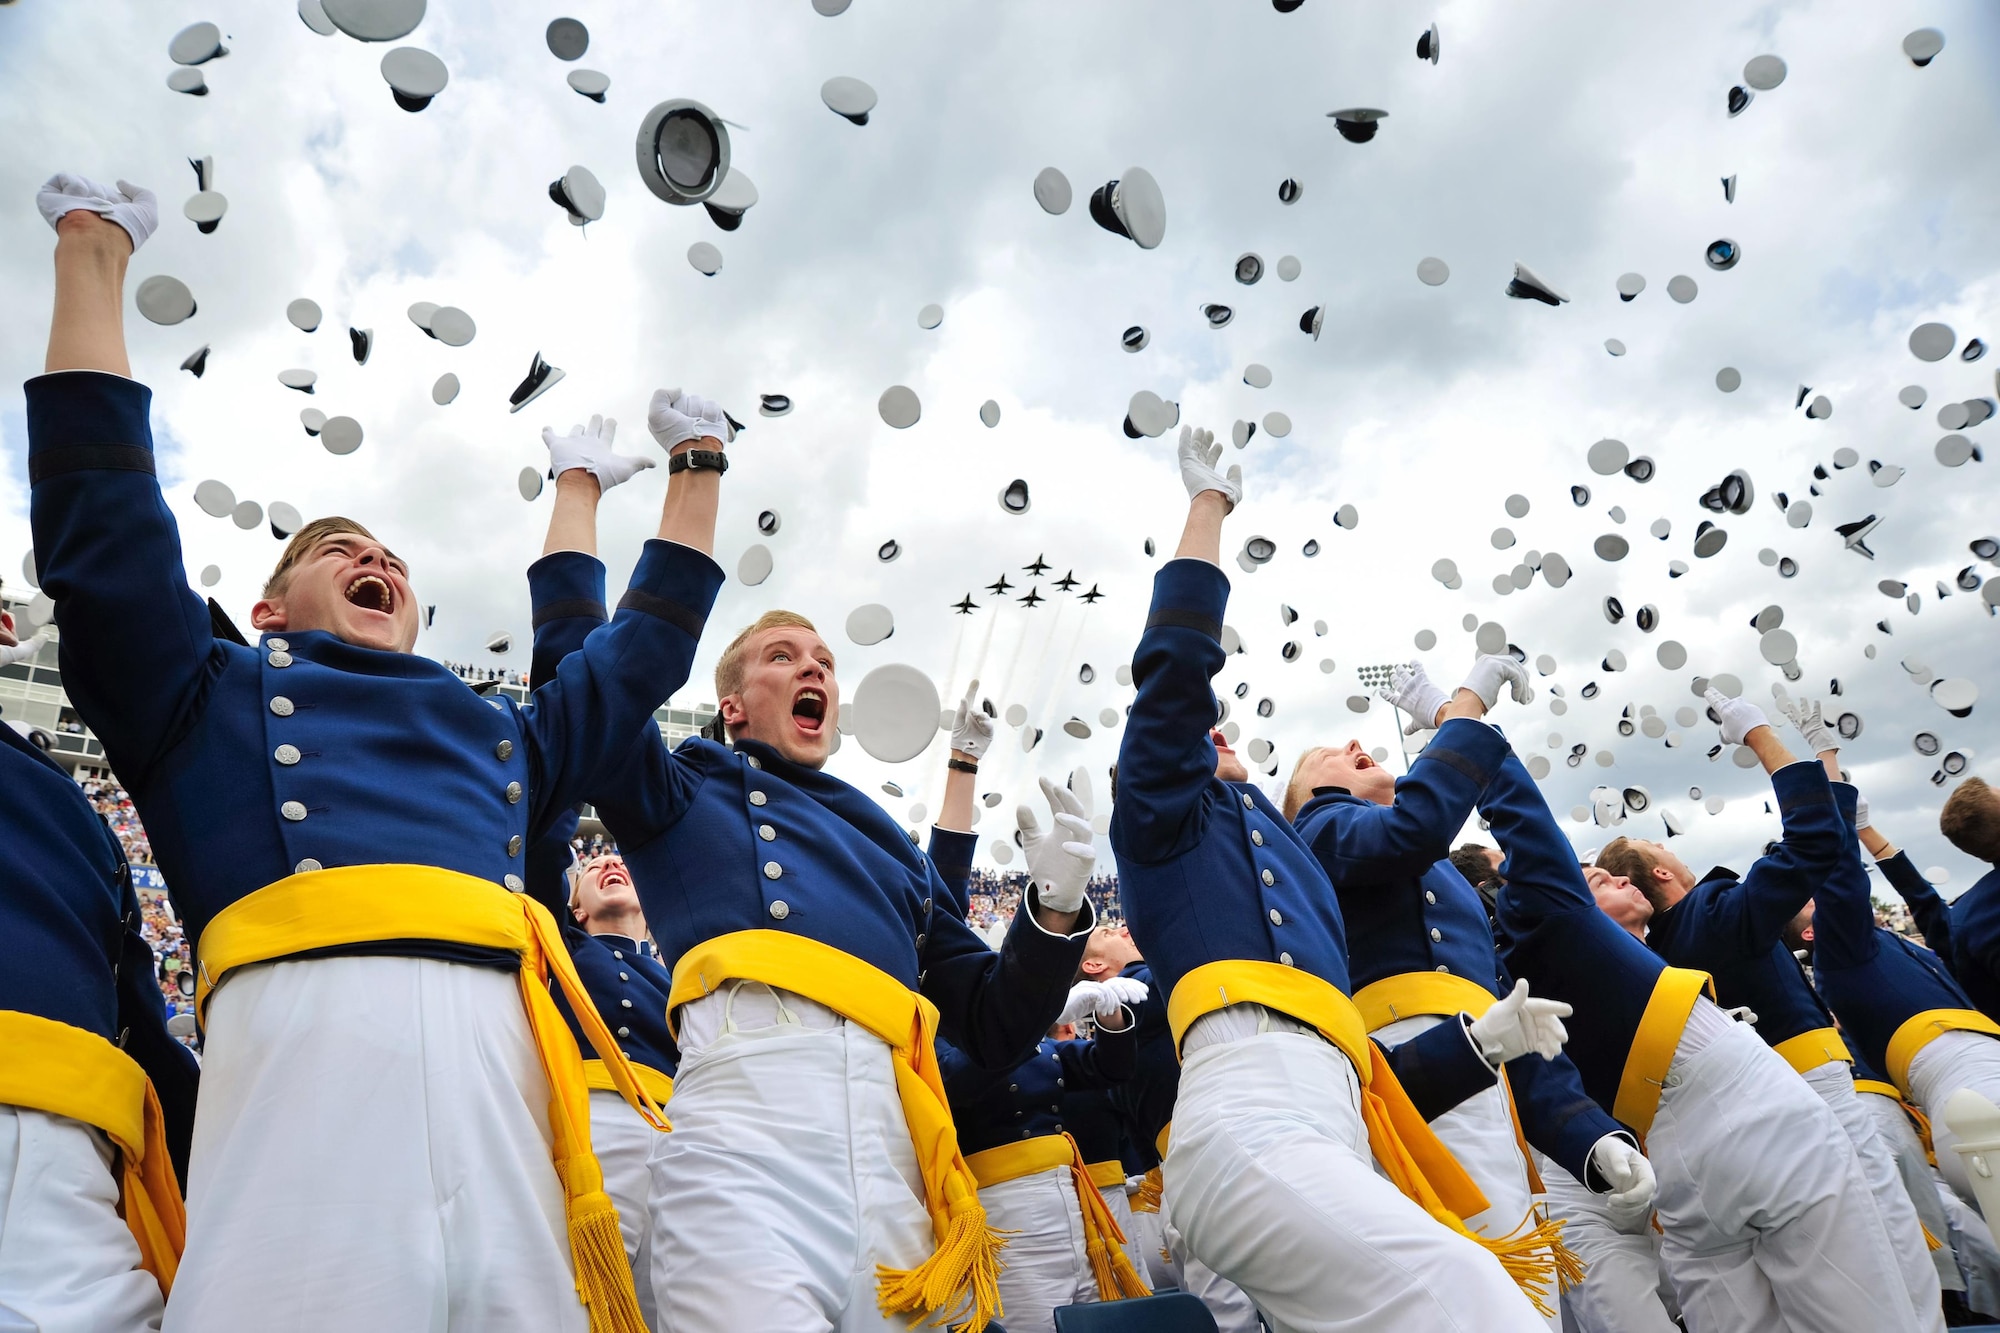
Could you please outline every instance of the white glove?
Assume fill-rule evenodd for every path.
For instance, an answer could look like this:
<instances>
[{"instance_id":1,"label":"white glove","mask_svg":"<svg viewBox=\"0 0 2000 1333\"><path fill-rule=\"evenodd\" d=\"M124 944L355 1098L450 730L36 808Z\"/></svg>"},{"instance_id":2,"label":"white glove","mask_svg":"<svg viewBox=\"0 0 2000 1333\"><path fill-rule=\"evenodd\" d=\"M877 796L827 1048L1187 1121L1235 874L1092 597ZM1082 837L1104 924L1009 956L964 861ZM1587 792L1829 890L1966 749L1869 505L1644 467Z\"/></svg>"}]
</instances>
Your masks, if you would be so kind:
<instances>
[{"instance_id":1,"label":"white glove","mask_svg":"<svg viewBox=\"0 0 2000 1333\"><path fill-rule=\"evenodd\" d=\"M543 427L542 438L551 455L551 467L558 477L564 472L577 469L588 470L598 481L602 492L607 492L642 470L657 466L651 457L617 455L611 448L616 428L616 420L593 414L588 426L575 425L569 434L559 436L551 428Z\"/></svg>"},{"instance_id":2,"label":"white glove","mask_svg":"<svg viewBox=\"0 0 2000 1333\"><path fill-rule=\"evenodd\" d=\"M1711 686L1705 693L1705 702L1718 719L1721 742L1730 745L1742 745L1750 731L1769 725L1768 718L1758 706L1742 698L1728 698Z\"/></svg>"},{"instance_id":3,"label":"white glove","mask_svg":"<svg viewBox=\"0 0 2000 1333\"><path fill-rule=\"evenodd\" d=\"M684 393L677 389L655 390L650 401L647 422L649 430L662 448L670 452L685 441L710 438L726 444L734 439L734 433L721 406L711 399Z\"/></svg>"},{"instance_id":4,"label":"white glove","mask_svg":"<svg viewBox=\"0 0 2000 1333\"><path fill-rule=\"evenodd\" d=\"M1519 979L1512 993L1498 1000L1483 1016L1473 1021L1466 1030L1478 1050L1495 1068L1531 1052L1550 1060L1559 1053L1568 1036L1561 1019L1573 1013L1572 1006L1559 1001L1531 998L1527 980Z\"/></svg>"},{"instance_id":5,"label":"white glove","mask_svg":"<svg viewBox=\"0 0 2000 1333\"><path fill-rule=\"evenodd\" d=\"M1486 654L1479 657L1461 687L1475 693L1489 710L1496 705L1502 684L1511 685L1511 697L1518 704L1527 704L1534 698L1534 691L1525 668L1509 654Z\"/></svg>"},{"instance_id":6,"label":"white glove","mask_svg":"<svg viewBox=\"0 0 2000 1333\"><path fill-rule=\"evenodd\" d=\"M976 761L981 758L991 744L994 730L993 721L980 706L977 697L979 681L975 679L970 684L956 711L951 731L950 748L970 756Z\"/></svg>"},{"instance_id":7,"label":"white glove","mask_svg":"<svg viewBox=\"0 0 2000 1333\"><path fill-rule=\"evenodd\" d=\"M1061 1013L1056 1021L1057 1025L1074 1023L1086 1016L1095 1016L1108 1008L1111 1014L1115 1015L1118 1008L1117 1002L1109 999L1105 983L1086 980L1073 985Z\"/></svg>"},{"instance_id":8,"label":"white glove","mask_svg":"<svg viewBox=\"0 0 2000 1333\"><path fill-rule=\"evenodd\" d=\"M1607 1134L1593 1145L1589 1161L1612 1189L1602 1197L1616 1229L1627 1234L1635 1234L1652 1210L1657 1190L1656 1177L1646 1156L1619 1134Z\"/></svg>"},{"instance_id":9,"label":"white glove","mask_svg":"<svg viewBox=\"0 0 2000 1333\"><path fill-rule=\"evenodd\" d=\"M1054 828L1045 833L1038 825L1034 812L1025 806L1017 807L1017 822L1028 872L1039 893L1041 905L1057 913L1077 912L1083 904L1084 890L1094 868L1095 857L1090 824L1076 795L1044 778L1039 783L1054 815Z\"/></svg>"},{"instance_id":10,"label":"white glove","mask_svg":"<svg viewBox=\"0 0 2000 1333\"><path fill-rule=\"evenodd\" d=\"M151 190L119 180L114 190L77 174L57 173L41 186L37 196L38 207L52 228L69 212L84 208L117 223L126 230L136 251L157 228L159 219L157 197Z\"/></svg>"},{"instance_id":11,"label":"white glove","mask_svg":"<svg viewBox=\"0 0 2000 1333\"><path fill-rule=\"evenodd\" d=\"M1773 684L1773 693L1780 711L1798 730L1809 751L1816 755L1829 751L1838 751L1841 741L1824 720L1821 701L1802 698L1794 700L1781 684Z\"/></svg>"},{"instance_id":12,"label":"white glove","mask_svg":"<svg viewBox=\"0 0 2000 1333\"><path fill-rule=\"evenodd\" d=\"M1101 983L1118 1003L1128 1008L1135 1008L1146 1001L1151 992L1148 984L1134 978L1114 976ZM1110 1012L1100 1011L1100 1017L1115 1016L1115 1010Z\"/></svg>"},{"instance_id":13,"label":"white glove","mask_svg":"<svg viewBox=\"0 0 2000 1333\"><path fill-rule=\"evenodd\" d=\"M1759 1022L1759 1015L1750 1007L1745 1005L1723 1009L1724 1015L1735 1021L1754 1026Z\"/></svg>"},{"instance_id":14,"label":"white glove","mask_svg":"<svg viewBox=\"0 0 2000 1333\"><path fill-rule=\"evenodd\" d=\"M1870 827L1869 807L1865 797L1857 795L1854 828L1857 833L1862 830Z\"/></svg>"},{"instance_id":15,"label":"white glove","mask_svg":"<svg viewBox=\"0 0 2000 1333\"><path fill-rule=\"evenodd\" d=\"M1178 456L1182 477L1191 499L1206 491L1215 491L1223 495L1232 510L1242 499L1242 473L1240 465L1232 465L1224 475L1215 468L1224 450L1214 440L1213 431L1183 426L1179 437Z\"/></svg>"},{"instance_id":16,"label":"white glove","mask_svg":"<svg viewBox=\"0 0 2000 1333\"><path fill-rule=\"evenodd\" d=\"M1434 729L1437 725L1437 715L1450 701L1450 696L1429 679L1422 664L1415 662L1396 668L1389 685L1378 690L1379 697L1410 714L1411 720L1405 730L1404 735L1412 735L1421 730Z\"/></svg>"},{"instance_id":17,"label":"white glove","mask_svg":"<svg viewBox=\"0 0 2000 1333\"><path fill-rule=\"evenodd\" d=\"M0 667L10 666L33 657L50 637L50 631L45 625L38 633L29 639L14 645L0 645Z\"/></svg>"}]
</instances>

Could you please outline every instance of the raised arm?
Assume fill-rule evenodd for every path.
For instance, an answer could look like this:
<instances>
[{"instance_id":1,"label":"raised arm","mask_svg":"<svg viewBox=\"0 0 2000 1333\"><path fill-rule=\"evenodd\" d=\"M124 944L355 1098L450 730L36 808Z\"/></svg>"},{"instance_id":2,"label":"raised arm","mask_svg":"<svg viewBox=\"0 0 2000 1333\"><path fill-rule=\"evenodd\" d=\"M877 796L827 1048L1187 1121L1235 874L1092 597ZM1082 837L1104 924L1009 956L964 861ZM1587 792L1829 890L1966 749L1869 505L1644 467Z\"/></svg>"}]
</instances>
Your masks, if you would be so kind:
<instances>
[{"instance_id":1,"label":"raised arm","mask_svg":"<svg viewBox=\"0 0 2000 1333\"><path fill-rule=\"evenodd\" d=\"M1954 940L1951 908L1905 853L1897 849L1869 826L1863 825L1859 831L1863 844L1874 857L1877 866L1911 911L1912 918L1927 945L1949 969L1953 967ZM1984 960L1990 969L2000 958Z\"/></svg>"},{"instance_id":2,"label":"raised arm","mask_svg":"<svg viewBox=\"0 0 2000 1333\"><path fill-rule=\"evenodd\" d=\"M1814 962L1817 967L1830 970L1857 966L1873 960L1880 951L1871 896L1858 840L1847 832L1855 815L1858 792L1850 783L1832 783L1832 798L1841 819L1843 831L1842 849L1814 895Z\"/></svg>"},{"instance_id":3,"label":"raised arm","mask_svg":"<svg viewBox=\"0 0 2000 1333\"><path fill-rule=\"evenodd\" d=\"M187 587L177 529L158 486L149 420L150 391L132 379L123 341L122 290L129 256L151 228L142 220L152 196L129 185L108 193L70 176L45 185L40 206L56 225L54 314L44 375L26 384L32 526L42 587L56 602L65 686L81 714L105 742L108 756L128 782L141 781L160 755L198 716L212 680L211 658L218 652L204 603Z\"/></svg>"},{"instance_id":4,"label":"raised arm","mask_svg":"<svg viewBox=\"0 0 2000 1333\"><path fill-rule=\"evenodd\" d=\"M1170 859L1198 843L1205 827L1208 794L1218 760L1209 733L1219 712L1210 681L1226 660L1221 645L1222 618L1230 586L1219 565L1221 524L1241 495L1240 467L1223 476L1214 469L1221 450L1209 432L1182 429L1179 463L1191 500L1177 556L1156 574L1151 610L1132 664L1137 693L1121 742L1111 841L1120 859L1146 864Z\"/></svg>"},{"instance_id":5,"label":"raised arm","mask_svg":"<svg viewBox=\"0 0 2000 1333\"><path fill-rule=\"evenodd\" d=\"M1506 880L1498 896L1496 908L1503 938L1531 934L1537 923L1545 917L1570 912L1599 912L1583 876L1575 851L1563 835L1532 777L1512 752L1502 759L1477 808L1507 857L1502 867Z\"/></svg>"},{"instance_id":6,"label":"raised arm","mask_svg":"<svg viewBox=\"0 0 2000 1333\"><path fill-rule=\"evenodd\" d=\"M993 721L978 700L978 680L972 680L954 716L943 800L928 850L932 863L955 899L961 919L969 912L969 882L977 839L971 832L975 808L976 780L979 761L990 745L993 733Z\"/></svg>"},{"instance_id":7,"label":"raised arm","mask_svg":"<svg viewBox=\"0 0 2000 1333\"><path fill-rule=\"evenodd\" d=\"M1099 1028L1093 1040L1058 1041L1055 1050L1063 1068L1064 1082L1067 1089L1108 1089L1130 1080L1136 1071L1136 1025L1128 1014L1126 1026L1121 1029Z\"/></svg>"}]
</instances>

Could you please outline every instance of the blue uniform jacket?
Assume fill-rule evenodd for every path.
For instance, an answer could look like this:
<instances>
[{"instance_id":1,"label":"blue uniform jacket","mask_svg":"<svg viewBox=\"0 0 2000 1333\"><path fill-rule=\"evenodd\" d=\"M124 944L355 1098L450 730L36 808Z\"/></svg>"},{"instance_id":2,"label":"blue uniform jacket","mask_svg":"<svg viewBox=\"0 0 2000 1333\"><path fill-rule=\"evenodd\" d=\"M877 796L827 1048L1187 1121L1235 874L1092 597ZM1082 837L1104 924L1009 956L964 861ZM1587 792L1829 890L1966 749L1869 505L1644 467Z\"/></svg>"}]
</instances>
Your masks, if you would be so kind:
<instances>
[{"instance_id":1,"label":"blue uniform jacket","mask_svg":"<svg viewBox=\"0 0 2000 1333\"><path fill-rule=\"evenodd\" d=\"M1125 1159L1128 1175L1142 1174L1161 1162L1156 1147L1158 1136L1172 1121L1181 1070L1168 1019L1166 997L1160 990L1147 962L1141 961L1126 965L1120 975L1147 983L1150 994L1135 1010L1136 1058L1134 1076L1108 1093L1123 1122L1127 1147Z\"/></svg>"},{"instance_id":2,"label":"blue uniform jacket","mask_svg":"<svg viewBox=\"0 0 2000 1333\"><path fill-rule=\"evenodd\" d=\"M1156 575L1151 611L1132 663L1136 695L1122 739L1110 836L1118 864L1125 918L1165 997L1186 974L1210 962L1244 960L1299 967L1350 995L1346 938L1340 903L1312 850L1257 787L1218 779L1215 750L1208 733L1219 712L1210 681L1226 660L1219 639L1230 584L1220 569L1204 560L1171 560ZM1390 1053L1389 1061L1420 1112L1431 1118L1493 1083L1495 1076L1455 1024L1444 1024Z\"/></svg>"},{"instance_id":3,"label":"blue uniform jacket","mask_svg":"<svg viewBox=\"0 0 2000 1333\"><path fill-rule=\"evenodd\" d=\"M678 1049L667 1024L667 999L672 981L649 943L610 935L591 935L579 927L569 909L566 871L571 859L570 841L580 820L577 807L558 810L549 829L531 843L527 856L528 891L546 906L561 926L580 980L627 1058L671 1077L678 1071ZM535 688L554 678L563 659L581 647L591 632L607 621L604 564L593 556L563 551L539 561L553 566L545 578L531 579L534 642L530 681ZM561 988L554 987L554 999L582 1051L592 1048Z\"/></svg>"},{"instance_id":4,"label":"blue uniform jacket","mask_svg":"<svg viewBox=\"0 0 2000 1333\"><path fill-rule=\"evenodd\" d=\"M624 761L586 793L616 840L639 889L648 923L669 972L687 949L728 933L758 929L798 934L848 953L924 994L938 1007L943 1038L988 1068L1009 1068L1037 1043L1061 1009L1094 919L1087 903L1074 935L1053 936L1033 920L1031 891L998 953L969 928L936 869L889 815L866 794L826 772L793 764L770 747L747 739L730 746L695 736L669 753L650 715L627 731ZM541 581L555 556L530 567L531 584Z\"/></svg>"},{"instance_id":5,"label":"blue uniform jacket","mask_svg":"<svg viewBox=\"0 0 2000 1333\"><path fill-rule=\"evenodd\" d=\"M1986 874L1951 905L1949 916L1948 945L1955 973L1978 1006L1991 1015L2000 1013L2000 868Z\"/></svg>"},{"instance_id":6,"label":"blue uniform jacket","mask_svg":"<svg viewBox=\"0 0 2000 1333\"><path fill-rule=\"evenodd\" d=\"M1082 1088L1102 1091L1125 1081L1132 1075L1136 1042L1132 1029L1113 1032L1100 1029L1092 1040L1043 1040L1029 1056L1011 1068L997 1071L979 1066L953 1047L940 1043L939 1064L962 1152L967 1155L1020 1140L1074 1131L1064 1118L1065 1094ZM1107 1159L1084 1155L1086 1162L1116 1158L1115 1143Z\"/></svg>"},{"instance_id":7,"label":"blue uniform jacket","mask_svg":"<svg viewBox=\"0 0 2000 1333\"><path fill-rule=\"evenodd\" d=\"M1972 970L1980 974L1976 979L1960 973L1955 955L1955 935L1952 927L1956 912L1955 905L1947 904L1904 852L1898 851L1894 856L1876 862L1885 879L1908 906L1913 921L1929 949L1952 971L1969 994L1979 989L1984 995L1974 995L1984 1010L1988 1000L2000 1000L2000 987L1994 983L1992 973L1977 965ZM2000 898L2000 874L1988 874L1958 900L1967 906L1967 920L1979 914L1978 909ZM1987 927L2000 939L2000 918Z\"/></svg>"},{"instance_id":8,"label":"blue uniform jacket","mask_svg":"<svg viewBox=\"0 0 2000 1333\"><path fill-rule=\"evenodd\" d=\"M1710 972L1719 1005L1730 1008L1747 1005L1758 1015L1757 1033L1772 1046L1811 1030L1832 1026L1832 1021L1782 940L1785 927L1819 889L1851 840L1832 801L1824 769L1817 761L1805 760L1784 766L1771 777L1782 821L1782 840L1738 881L1731 872L1712 873L1667 910L1655 913L1648 926L1647 946L1673 966Z\"/></svg>"},{"instance_id":9,"label":"blue uniform jacket","mask_svg":"<svg viewBox=\"0 0 2000 1333\"><path fill-rule=\"evenodd\" d=\"M616 617L567 660L529 706L480 697L441 664L419 656L354 647L321 630L268 636L254 649L215 639L205 604L187 587L177 532L154 477L146 387L99 372L63 372L27 383L32 521L43 587L56 601L65 687L132 795L186 927L196 939L217 911L269 884L318 867L394 863L437 866L520 891L526 842L592 787L686 674L723 572L705 554L670 542L648 541ZM353 945L342 952L402 954L514 966L513 959L432 940Z\"/></svg>"},{"instance_id":10,"label":"blue uniform jacket","mask_svg":"<svg viewBox=\"0 0 2000 1333\"><path fill-rule=\"evenodd\" d=\"M1483 794L1478 808L1507 857L1501 869L1506 881L1497 898L1499 956L1509 975L1527 978L1534 994L1572 1004L1565 1052L1581 1076L1584 1090L1601 1107L1613 1107L1626 1059L1652 991L1666 964L1599 909L1584 880L1575 852L1558 827L1534 781L1517 757L1509 752Z\"/></svg>"},{"instance_id":11,"label":"blue uniform jacket","mask_svg":"<svg viewBox=\"0 0 2000 1333\"><path fill-rule=\"evenodd\" d=\"M68 774L4 722L0 724L0 921L0 1010L23 1013L84 1029L124 1049L149 1075L161 1100L169 1149L180 1179L185 1182L197 1082L196 1060L169 1032L152 950L140 933L140 910L123 848Z\"/></svg>"},{"instance_id":12,"label":"blue uniform jacket","mask_svg":"<svg viewBox=\"0 0 2000 1333\"><path fill-rule=\"evenodd\" d=\"M1935 953L1877 925L1858 843L1850 837L1844 853L1816 896L1814 920L1814 977L1829 1007L1839 1019L1848 1043L1873 1069L1888 1070L1888 1041L1907 1019L1931 1009L1977 1008ZM1856 788L1840 782L1832 787L1843 821L1854 819Z\"/></svg>"},{"instance_id":13,"label":"blue uniform jacket","mask_svg":"<svg viewBox=\"0 0 2000 1333\"><path fill-rule=\"evenodd\" d=\"M1463 718L1448 720L1396 786L1394 804L1385 807L1338 788L1319 789L1294 821L1335 886L1347 926L1350 971L1357 990L1391 976L1435 970L1470 979L1499 997L1512 991L1512 980L1501 974L1483 901L1448 859L1451 839L1464 824L1493 771L1508 751L1504 738L1491 727ZM1591 1180L1590 1149L1606 1135L1626 1132L1585 1093L1573 1063L1560 1055L1553 1061L1530 1055L1507 1063L1506 1070L1524 1138L1580 1180Z\"/></svg>"}]
</instances>

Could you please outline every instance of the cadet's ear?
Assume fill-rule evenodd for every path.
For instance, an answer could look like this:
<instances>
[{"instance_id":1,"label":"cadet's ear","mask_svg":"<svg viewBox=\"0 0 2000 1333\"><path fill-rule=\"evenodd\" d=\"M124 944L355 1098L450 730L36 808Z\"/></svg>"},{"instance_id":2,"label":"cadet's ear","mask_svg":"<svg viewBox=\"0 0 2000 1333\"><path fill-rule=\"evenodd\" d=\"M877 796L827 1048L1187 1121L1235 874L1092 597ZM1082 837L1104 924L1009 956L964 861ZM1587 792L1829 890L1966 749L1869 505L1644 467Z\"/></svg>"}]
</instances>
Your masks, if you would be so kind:
<instances>
[{"instance_id":1,"label":"cadet's ear","mask_svg":"<svg viewBox=\"0 0 2000 1333\"><path fill-rule=\"evenodd\" d=\"M726 727L734 728L741 725L747 717L740 695L732 694L719 701L718 711Z\"/></svg>"},{"instance_id":2,"label":"cadet's ear","mask_svg":"<svg viewBox=\"0 0 2000 1333\"><path fill-rule=\"evenodd\" d=\"M283 631L289 627L287 613L282 600L266 598L260 600L253 605L250 616L252 627L259 632Z\"/></svg>"}]
</instances>

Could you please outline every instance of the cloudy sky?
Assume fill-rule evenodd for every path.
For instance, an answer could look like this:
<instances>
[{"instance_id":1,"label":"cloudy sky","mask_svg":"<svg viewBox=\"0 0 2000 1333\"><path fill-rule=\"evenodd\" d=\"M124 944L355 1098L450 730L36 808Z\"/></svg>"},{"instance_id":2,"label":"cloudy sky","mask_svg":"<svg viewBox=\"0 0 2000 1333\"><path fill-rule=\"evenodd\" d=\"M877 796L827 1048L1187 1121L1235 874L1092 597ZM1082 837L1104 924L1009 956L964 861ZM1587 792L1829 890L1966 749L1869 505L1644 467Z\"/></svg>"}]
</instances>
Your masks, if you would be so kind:
<instances>
[{"instance_id":1,"label":"cloudy sky","mask_svg":"<svg viewBox=\"0 0 2000 1333\"><path fill-rule=\"evenodd\" d=\"M1781 606L1807 692L1838 682L1866 730L1844 753L1887 834L1962 890L1980 869L1939 837L1923 729L1996 780L1999 625L1974 592L1935 598L2000 524L1995 458L1948 471L1934 459L1941 405L1993 394L1999 360L1918 362L1906 341L1920 322L2000 339L2000 10L1975 0L1615 7L1578 3L1357 5L936 3L860 0L831 20L803 1L579 0L573 7L437 0L409 43L442 56L452 81L424 113L400 111L377 70L385 48L309 32L285 0L23 0L0 9L0 384L40 370L52 237L32 204L35 185L56 169L150 184L166 217L131 269L187 281L200 311L169 329L127 313L135 373L154 387L161 478L183 529L189 572L220 566L219 599L242 623L278 544L197 510L194 484L217 477L242 497L360 518L408 557L437 619L420 652L526 669L526 566L539 551L550 500L521 501L515 475L546 460L539 428L614 415L623 451L656 452L642 425L649 392L670 385L715 396L752 427L733 444L716 555L733 573L764 508L783 515L766 584L726 586L683 704L710 701L713 657L735 627L775 604L813 615L834 645L848 698L877 665L916 665L953 701L971 678L1048 734L1031 754L1006 727L981 780L1006 798L980 831L1002 835L1035 776L1110 764L1118 737L1098 716L1131 700L1115 679L1141 628L1157 544L1170 553L1186 506L1169 436L1131 441L1118 428L1132 394L1152 390L1216 432L1281 411L1294 429L1229 454L1247 476L1224 556L1261 534L1279 555L1253 575L1228 562L1243 653L1218 679L1248 740L1269 740L1283 776L1306 745L1356 736L1400 759L1390 710L1349 711L1361 666L1422 657L1447 686L1470 664L1477 623L1558 664L1530 705L1495 712L1522 753L1554 761L1544 789L1582 849L1610 836L1566 817L1600 783L1650 787L1656 807L1625 830L1658 837L1662 807L1683 818L1688 861L1745 863L1776 829L1762 775L1707 757L1715 728L1675 722L1695 674L1733 673L1760 703L1778 679L1748 621ZM647 107L696 97L732 122L733 160L762 194L739 232L653 198L636 176L632 142ZM1087 193L1136 164L1159 179L1169 212L1165 243L1147 252L1091 223ZM942 789L943 738L913 762L885 766L849 742L832 765L909 819ZM614 595L656 519L663 469L607 497L603 539ZM204 99L168 92L168 40L199 19L228 34ZM585 21L607 104L574 95L542 33L559 13ZM546 190L573 163L591 167L610 194L603 221L575 230ZM208 237L180 216L196 156L213 155L230 213ZM25 482L0 492L0 573L15 590L29 541ZM467 309L479 335L456 350L426 338L403 313L419 299ZM866 128L827 111L818 89L836 74L866 79L881 97ZM1590 474L1585 451L1610 436L1658 464L1650 484ZM1789 77L1731 120L1724 98L1750 58L1783 57ZM302 407L358 418L365 444L336 458L300 428ZM1493 585L1533 551L1563 554L1576 577L1499 596ZM1709 516L1698 497L1736 466L1755 482L1749 514ZM568 378L517 416L506 399L538 350ZM0 460L25 477L22 397L0 390ZM1968 719L1947 715L1917 681L1972 679L1987 699ZM1390 111L1373 143L1345 143L1324 113L1356 104ZM895 637L861 648L841 631L857 605L892 607ZM1517 260L1573 297L1557 309L1504 296ZM1039 209L1030 182L1054 165L1078 197L1063 217ZM875 404L896 383L920 395L921 422L892 431ZM1829 466L1809 526L1792 528L1771 495L1806 498L1815 462ZM1924 25L1948 38L1931 67L1914 69L1899 42ZM1844 549L1833 525L1874 514L1873 562ZM1605 620L1604 597L1659 609L1654 632ZM1617 735L1625 706L1656 708L1670 736ZM1048 586L1065 570L1107 594L1092 608ZM1031 513L1007 516L995 497L1015 477L1032 487ZM1712 273L1702 255L1721 236L1741 245L1740 265ZM327 312L310 337L284 318L299 295ZM1691 553L1701 518L1729 531L1713 559ZM366 368L347 354L349 324L376 331ZM1436 19L1443 63L1417 61L1414 40ZM1833 403L1823 422L1793 409L1802 384ZM318 371L312 399L278 384L286 367ZM713 278L685 259L698 240L725 256ZM758 393L790 394L790 417L756 417ZM1888 578L1923 593L1920 613L1876 590ZM1616 565L1591 554L1610 531L1632 544ZM175 370L202 343L213 347L205 379ZM1232 278L1245 251L1267 263L1254 287ZM428 391L449 370L465 387L445 408ZM1892 487L1871 485L1868 460L1907 470ZM1424 257L1450 265L1444 286L1417 282ZM1686 645L1685 668L1657 664L1663 639ZM1430 577L1440 557L1463 571L1455 592ZM1648 284L1628 305L1613 286L1629 270ZM1317 342L1297 328L1312 305L1327 309ZM1699 283L1689 305L1665 294L1677 274ZM1798 562L1790 581L1759 560L1765 550ZM1208 301L1236 309L1220 331L1200 315ZM1136 356L1118 338L1133 323L1152 333ZM1968 435L2000 454L1991 422Z\"/></svg>"}]
</instances>

